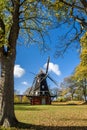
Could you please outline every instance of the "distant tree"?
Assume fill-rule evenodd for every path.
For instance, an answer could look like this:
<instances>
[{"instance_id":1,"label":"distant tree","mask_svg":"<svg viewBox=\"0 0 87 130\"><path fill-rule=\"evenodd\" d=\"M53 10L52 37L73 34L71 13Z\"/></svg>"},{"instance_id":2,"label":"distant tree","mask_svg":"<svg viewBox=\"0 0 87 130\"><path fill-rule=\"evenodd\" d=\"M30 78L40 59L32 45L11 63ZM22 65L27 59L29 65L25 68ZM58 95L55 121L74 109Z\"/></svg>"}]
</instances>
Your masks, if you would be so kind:
<instances>
[{"instance_id":1,"label":"distant tree","mask_svg":"<svg viewBox=\"0 0 87 130\"><path fill-rule=\"evenodd\" d=\"M15 95L19 95L20 93L20 91L19 91L15 89L14 88L14 93Z\"/></svg>"},{"instance_id":2,"label":"distant tree","mask_svg":"<svg viewBox=\"0 0 87 130\"><path fill-rule=\"evenodd\" d=\"M67 96L68 94L68 98L70 94L71 100L73 100L76 89L76 82L73 78L73 76L70 76L65 78L64 79L62 83L62 86L60 86L64 89L62 89L62 93L65 93L63 94Z\"/></svg>"},{"instance_id":3,"label":"distant tree","mask_svg":"<svg viewBox=\"0 0 87 130\"><path fill-rule=\"evenodd\" d=\"M20 103L20 98L16 95L14 95L14 103Z\"/></svg>"},{"instance_id":4,"label":"distant tree","mask_svg":"<svg viewBox=\"0 0 87 130\"><path fill-rule=\"evenodd\" d=\"M22 103L29 103L29 98L25 96L23 96L22 99Z\"/></svg>"},{"instance_id":5,"label":"distant tree","mask_svg":"<svg viewBox=\"0 0 87 130\"><path fill-rule=\"evenodd\" d=\"M60 89L58 87L54 87L48 90L50 90L50 94L54 97L51 98L53 102L55 100L56 101L59 95Z\"/></svg>"},{"instance_id":6,"label":"distant tree","mask_svg":"<svg viewBox=\"0 0 87 130\"><path fill-rule=\"evenodd\" d=\"M61 101L66 101L68 90L65 86L63 81L62 83L61 81L60 85L60 89L58 90L57 99L57 100L63 102Z\"/></svg>"},{"instance_id":7,"label":"distant tree","mask_svg":"<svg viewBox=\"0 0 87 130\"><path fill-rule=\"evenodd\" d=\"M82 85L81 87L78 83L78 85L75 92L74 96L74 100L75 100L79 101L84 100L83 94L83 90Z\"/></svg>"}]
</instances>

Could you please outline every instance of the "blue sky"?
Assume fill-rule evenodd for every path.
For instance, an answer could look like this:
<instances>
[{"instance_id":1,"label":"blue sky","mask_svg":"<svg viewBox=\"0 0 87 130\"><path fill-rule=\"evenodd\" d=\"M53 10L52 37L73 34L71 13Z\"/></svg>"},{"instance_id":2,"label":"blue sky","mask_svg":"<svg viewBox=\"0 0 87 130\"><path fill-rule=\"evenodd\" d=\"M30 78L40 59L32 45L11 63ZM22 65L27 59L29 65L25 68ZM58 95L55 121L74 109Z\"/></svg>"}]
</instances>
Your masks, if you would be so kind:
<instances>
[{"instance_id":1,"label":"blue sky","mask_svg":"<svg viewBox=\"0 0 87 130\"><path fill-rule=\"evenodd\" d=\"M50 50L45 53L43 53L41 52L36 44L33 44L28 47L20 44L21 45L17 45L17 53L15 65L14 69L15 85L15 89L21 94L29 87L31 86L35 75L31 74L30 72L37 74L41 68L45 70L45 69L44 65L46 64L48 56L50 56L49 73L51 77L59 83L63 80L63 78L68 76L72 73L74 69L79 63L79 55L76 49L72 48L71 48L65 53L63 57L54 58L54 56L56 49L56 44L60 44L62 42L58 40L58 36L61 34L63 35L64 30L62 29L63 30L57 29L53 29L55 30L50 31L50 38L51 42L49 43L50 49ZM56 85L51 82L48 80L47 80L50 87L56 87Z\"/></svg>"}]
</instances>

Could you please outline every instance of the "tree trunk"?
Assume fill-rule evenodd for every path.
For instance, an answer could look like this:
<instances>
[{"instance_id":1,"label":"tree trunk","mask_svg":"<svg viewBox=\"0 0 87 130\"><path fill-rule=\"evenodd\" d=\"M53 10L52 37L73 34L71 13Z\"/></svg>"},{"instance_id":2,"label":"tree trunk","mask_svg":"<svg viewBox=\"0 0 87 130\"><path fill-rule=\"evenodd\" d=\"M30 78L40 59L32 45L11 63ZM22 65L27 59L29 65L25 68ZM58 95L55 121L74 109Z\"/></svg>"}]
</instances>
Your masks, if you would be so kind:
<instances>
[{"instance_id":1,"label":"tree trunk","mask_svg":"<svg viewBox=\"0 0 87 130\"><path fill-rule=\"evenodd\" d=\"M12 55L8 56L5 56L5 54L2 58L1 65L1 71L2 69L1 76L1 80L2 84L1 82L2 92L2 98L3 96L2 100L1 111L2 116L1 119L1 123L0 121L1 125L2 125L6 127L13 126L15 126L17 122L17 120L15 116L14 109L14 77L13 73L14 69L15 55L10 54Z\"/></svg>"},{"instance_id":2,"label":"tree trunk","mask_svg":"<svg viewBox=\"0 0 87 130\"><path fill-rule=\"evenodd\" d=\"M73 99L73 95L75 94L71 93L71 102Z\"/></svg>"},{"instance_id":3,"label":"tree trunk","mask_svg":"<svg viewBox=\"0 0 87 130\"><path fill-rule=\"evenodd\" d=\"M16 54L16 45L18 37L20 27L19 26L19 16L20 0L13 0L12 2L13 7L12 18L12 23L9 34L8 38L8 42L7 47L5 41L2 43L2 40L1 43L0 51L1 73L1 84L0 88L1 94L0 92L1 98L0 96L1 102L0 104L1 108L1 113L0 111L1 115L0 124L6 127L15 126L18 121L17 120L15 116L14 109L14 76L13 74L14 70L14 66ZM3 38L4 40L5 33L5 25L2 19L0 19L0 26L3 31Z\"/></svg>"},{"instance_id":4,"label":"tree trunk","mask_svg":"<svg viewBox=\"0 0 87 130\"><path fill-rule=\"evenodd\" d=\"M86 95L87 97L86 92L86 80L85 78L83 82L84 88L84 98L85 102L87 102Z\"/></svg>"}]
</instances>

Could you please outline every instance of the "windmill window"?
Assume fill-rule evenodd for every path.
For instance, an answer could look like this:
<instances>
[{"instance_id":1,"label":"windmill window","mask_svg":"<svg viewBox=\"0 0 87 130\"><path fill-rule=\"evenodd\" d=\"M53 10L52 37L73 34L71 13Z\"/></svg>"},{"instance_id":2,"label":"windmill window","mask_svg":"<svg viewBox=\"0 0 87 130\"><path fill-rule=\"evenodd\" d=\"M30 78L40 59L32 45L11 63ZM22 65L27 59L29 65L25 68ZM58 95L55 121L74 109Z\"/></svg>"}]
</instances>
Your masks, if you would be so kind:
<instances>
[{"instance_id":1,"label":"windmill window","mask_svg":"<svg viewBox=\"0 0 87 130\"><path fill-rule=\"evenodd\" d=\"M34 94L31 90L31 93L29 94Z\"/></svg>"},{"instance_id":2,"label":"windmill window","mask_svg":"<svg viewBox=\"0 0 87 130\"><path fill-rule=\"evenodd\" d=\"M39 83L40 82L38 78L37 82Z\"/></svg>"},{"instance_id":3,"label":"windmill window","mask_svg":"<svg viewBox=\"0 0 87 130\"><path fill-rule=\"evenodd\" d=\"M38 95L38 92L36 90L35 94Z\"/></svg>"},{"instance_id":4,"label":"windmill window","mask_svg":"<svg viewBox=\"0 0 87 130\"><path fill-rule=\"evenodd\" d=\"M42 85L42 89L44 89L44 85Z\"/></svg>"}]
</instances>

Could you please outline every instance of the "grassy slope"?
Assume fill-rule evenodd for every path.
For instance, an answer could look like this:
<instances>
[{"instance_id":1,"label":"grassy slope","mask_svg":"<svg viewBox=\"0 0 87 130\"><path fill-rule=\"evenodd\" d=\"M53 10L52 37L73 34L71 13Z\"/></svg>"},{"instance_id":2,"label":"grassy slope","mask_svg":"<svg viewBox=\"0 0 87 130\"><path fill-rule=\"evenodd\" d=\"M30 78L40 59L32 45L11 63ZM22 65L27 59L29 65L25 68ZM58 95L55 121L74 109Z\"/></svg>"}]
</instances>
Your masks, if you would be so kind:
<instances>
[{"instance_id":1,"label":"grassy slope","mask_svg":"<svg viewBox=\"0 0 87 130\"><path fill-rule=\"evenodd\" d=\"M18 120L22 122L35 125L48 126L87 126L87 105L60 105L56 106L58 105L37 106L20 105L16 105L15 107L16 111L15 112Z\"/></svg>"}]
</instances>

